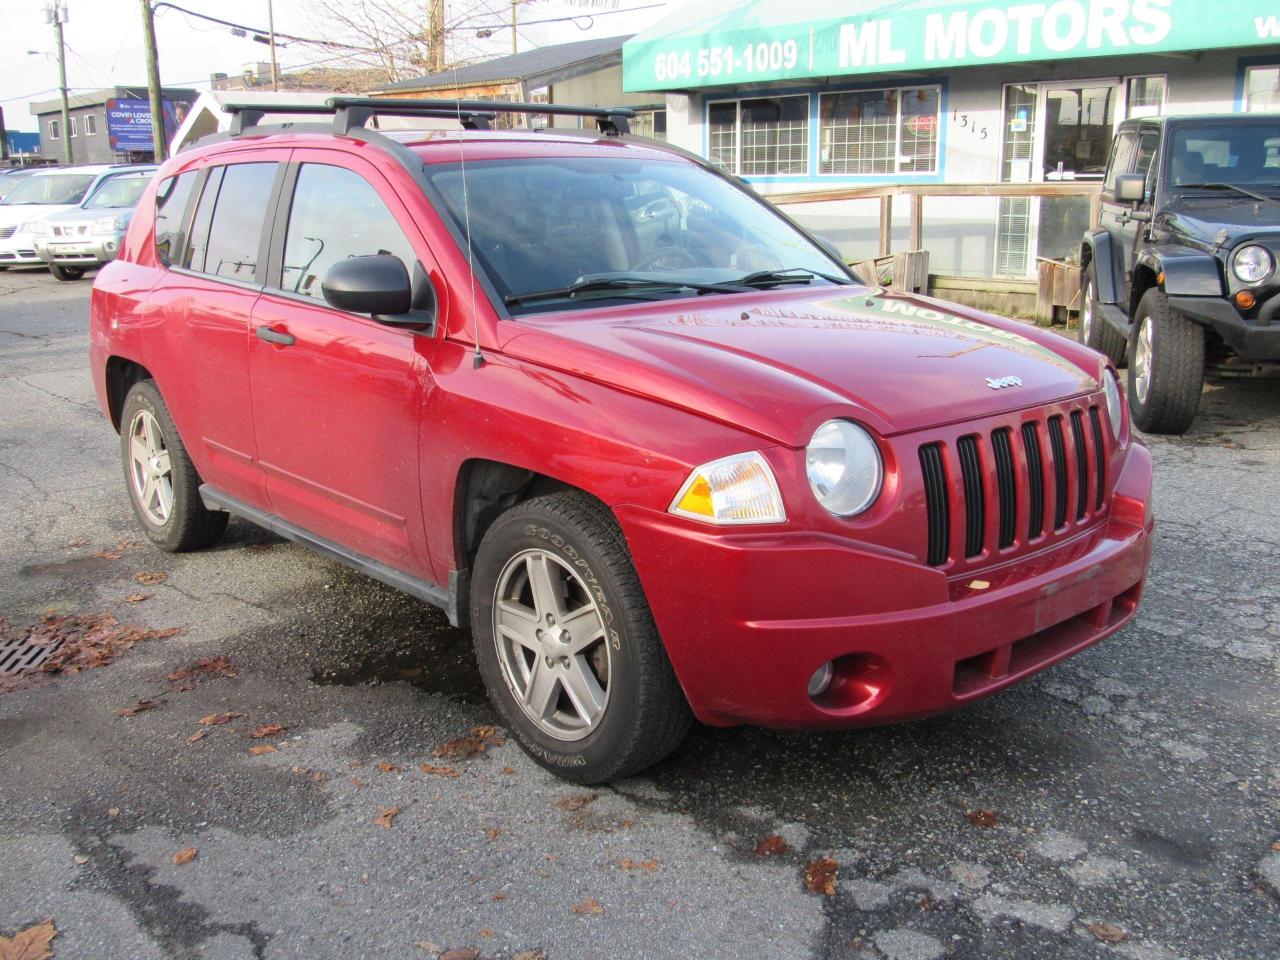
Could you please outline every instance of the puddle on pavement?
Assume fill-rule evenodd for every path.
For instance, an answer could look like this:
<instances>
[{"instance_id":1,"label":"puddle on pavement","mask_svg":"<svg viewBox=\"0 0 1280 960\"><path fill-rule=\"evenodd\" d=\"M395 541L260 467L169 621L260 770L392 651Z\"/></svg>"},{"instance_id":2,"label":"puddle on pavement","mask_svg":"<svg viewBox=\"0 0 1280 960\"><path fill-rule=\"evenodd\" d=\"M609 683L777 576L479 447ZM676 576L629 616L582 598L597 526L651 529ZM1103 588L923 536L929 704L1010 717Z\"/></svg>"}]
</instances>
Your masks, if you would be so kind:
<instances>
[{"instance_id":1,"label":"puddle on pavement","mask_svg":"<svg viewBox=\"0 0 1280 960\"><path fill-rule=\"evenodd\" d=\"M59 561L52 561L27 565L20 568L20 574L27 576L72 576L77 574L90 573L98 570L112 563L111 559L90 554Z\"/></svg>"}]
</instances>

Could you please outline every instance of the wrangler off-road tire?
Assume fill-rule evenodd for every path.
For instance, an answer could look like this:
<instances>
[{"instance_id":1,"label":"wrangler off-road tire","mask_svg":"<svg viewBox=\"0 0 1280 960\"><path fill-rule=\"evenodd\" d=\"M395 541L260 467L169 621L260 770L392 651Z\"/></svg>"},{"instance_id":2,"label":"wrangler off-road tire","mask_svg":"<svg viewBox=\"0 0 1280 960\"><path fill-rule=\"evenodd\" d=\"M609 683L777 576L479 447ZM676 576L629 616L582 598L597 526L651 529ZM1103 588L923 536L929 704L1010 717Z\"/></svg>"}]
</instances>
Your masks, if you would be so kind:
<instances>
[{"instance_id":1,"label":"wrangler off-road tire","mask_svg":"<svg viewBox=\"0 0 1280 960\"><path fill-rule=\"evenodd\" d=\"M481 542L471 577L471 626L477 658L492 703L521 747L536 761L565 779L587 784L623 778L655 764L676 749L689 730L693 718L660 638L620 528L606 506L584 493L568 492L538 497L513 506L493 523ZM598 694L604 692L603 707L591 721L579 706L584 681ZM593 634L602 638L581 654L573 652ZM590 670L592 679L583 680L580 670Z\"/></svg>"},{"instance_id":2,"label":"wrangler off-road tire","mask_svg":"<svg viewBox=\"0 0 1280 960\"><path fill-rule=\"evenodd\" d=\"M1081 294L1081 306L1078 335L1081 343L1104 354L1117 366L1121 365L1126 349L1126 338L1112 327L1101 314L1095 263L1090 263L1084 272Z\"/></svg>"},{"instance_id":3,"label":"wrangler off-road tire","mask_svg":"<svg viewBox=\"0 0 1280 960\"><path fill-rule=\"evenodd\" d=\"M1183 434L1190 427L1196 415L1203 387L1205 352L1205 338L1203 328L1170 309L1166 296L1157 288L1151 288L1143 296L1136 311L1129 339L1128 394L1134 424L1143 432L1157 434Z\"/></svg>"},{"instance_id":4,"label":"wrangler off-road tire","mask_svg":"<svg viewBox=\"0 0 1280 960\"><path fill-rule=\"evenodd\" d=\"M162 396L152 380L141 380L131 387L123 403L120 432L122 459L126 485L135 514L148 537L164 551L183 552L207 547L217 541L225 531L229 518L228 513L206 509L199 495L200 478L186 451ZM168 478L171 495L167 499L168 507L161 512L153 495L149 495L145 504L142 495L145 489L155 490L136 478L139 468L135 459L135 440L146 440L139 437L139 425L152 423L159 431L152 445L155 455L151 460L167 455ZM164 477L153 477L152 481L159 482Z\"/></svg>"}]
</instances>

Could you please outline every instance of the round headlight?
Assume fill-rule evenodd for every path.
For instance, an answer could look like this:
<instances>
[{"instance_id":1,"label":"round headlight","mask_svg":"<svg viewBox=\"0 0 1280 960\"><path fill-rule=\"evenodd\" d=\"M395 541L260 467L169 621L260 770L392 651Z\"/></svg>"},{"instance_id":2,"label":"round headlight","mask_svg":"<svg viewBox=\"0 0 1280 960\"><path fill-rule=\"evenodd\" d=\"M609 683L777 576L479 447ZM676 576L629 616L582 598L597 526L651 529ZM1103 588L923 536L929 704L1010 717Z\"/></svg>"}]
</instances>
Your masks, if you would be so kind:
<instances>
[{"instance_id":1,"label":"round headlight","mask_svg":"<svg viewBox=\"0 0 1280 960\"><path fill-rule=\"evenodd\" d=\"M821 425L815 432L806 450L806 473L815 497L826 510L838 516L852 516L867 510L879 495L882 479L882 463L877 445L868 432L853 422L842 420L830 420Z\"/></svg>"},{"instance_id":2,"label":"round headlight","mask_svg":"<svg viewBox=\"0 0 1280 960\"><path fill-rule=\"evenodd\" d=\"M1263 247L1255 244L1240 247L1232 257L1232 270L1236 277L1243 282L1249 284L1255 284L1261 282L1271 273L1274 266L1274 261L1270 251Z\"/></svg>"},{"instance_id":3,"label":"round headlight","mask_svg":"<svg viewBox=\"0 0 1280 960\"><path fill-rule=\"evenodd\" d=\"M1113 437L1119 443L1123 421L1123 396L1120 389L1115 371L1108 369L1104 375L1103 380L1106 408Z\"/></svg>"}]
</instances>

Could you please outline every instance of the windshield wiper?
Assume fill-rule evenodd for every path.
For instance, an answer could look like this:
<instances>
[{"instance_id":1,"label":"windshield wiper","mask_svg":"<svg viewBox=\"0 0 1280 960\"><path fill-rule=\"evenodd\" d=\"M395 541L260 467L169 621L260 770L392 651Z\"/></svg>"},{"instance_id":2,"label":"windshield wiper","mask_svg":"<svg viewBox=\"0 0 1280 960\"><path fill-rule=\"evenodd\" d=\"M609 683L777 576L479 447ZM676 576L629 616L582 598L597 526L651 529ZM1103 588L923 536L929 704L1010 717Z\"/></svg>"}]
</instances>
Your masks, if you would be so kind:
<instances>
[{"instance_id":1,"label":"windshield wiper","mask_svg":"<svg viewBox=\"0 0 1280 960\"><path fill-rule=\"evenodd\" d=\"M790 283L810 283L815 276L838 285L847 285L853 282L848 278L842 278L801 267L795 267L773 270L762 270L751 273L731 282L738 285L753 287L759 287Z\"/></svg>"},{"instance_id":2,"label":"windshield wiper","mask_svg":"<svg viewBox=\"0 0 1280 960\"><path fill-rule=\"evenodd\" d=\"M1234 191L1252 199L1265 202L1274 202L1276 198L1272 198L1246 189L1234 184L1219 182L1208 182L1204 183L1177 184L1177 189L1205 189L1228 190Z\"/></svg>"},{"instance_id":3,"label":"windshield wiper","mask_svg":"<svg viewBox=\"0 0 1280 960\"><path fill-rule=\"evenodd\" d=\"M616 291L633 292L689 289L701 293L742 293L741 284L730 285L702 283L672 278L636 275L596 275L586 276L564 287L509 295L503 299L506 304L511 305L548 300L572 299L582 293Z\"/></svg>"}]
</instances>

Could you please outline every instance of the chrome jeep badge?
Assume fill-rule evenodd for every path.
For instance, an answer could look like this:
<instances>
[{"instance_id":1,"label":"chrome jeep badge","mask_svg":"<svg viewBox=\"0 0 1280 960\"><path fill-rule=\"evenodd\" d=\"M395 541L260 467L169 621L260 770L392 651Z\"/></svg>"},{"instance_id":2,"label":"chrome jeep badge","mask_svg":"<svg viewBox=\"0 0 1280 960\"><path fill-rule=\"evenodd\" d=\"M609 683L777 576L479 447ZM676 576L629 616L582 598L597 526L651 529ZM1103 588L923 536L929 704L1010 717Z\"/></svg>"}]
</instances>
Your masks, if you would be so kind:
<instances>
[{"instance_id":1,"label":"chrome jeep badge","mask_svg":"<svg viewBox=\"0 0 1280 960\"><path fill-rule=\"evenodd\" d=\"M997 390L1009 387L1018 387L1022 385L1022 380L1016 376L1007 376L999 378L986 378L986 383L990 389Z\"/></svg>"}]
</instances>

